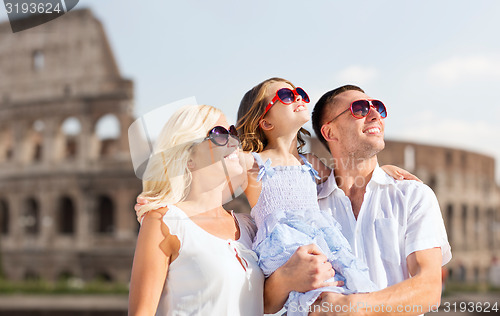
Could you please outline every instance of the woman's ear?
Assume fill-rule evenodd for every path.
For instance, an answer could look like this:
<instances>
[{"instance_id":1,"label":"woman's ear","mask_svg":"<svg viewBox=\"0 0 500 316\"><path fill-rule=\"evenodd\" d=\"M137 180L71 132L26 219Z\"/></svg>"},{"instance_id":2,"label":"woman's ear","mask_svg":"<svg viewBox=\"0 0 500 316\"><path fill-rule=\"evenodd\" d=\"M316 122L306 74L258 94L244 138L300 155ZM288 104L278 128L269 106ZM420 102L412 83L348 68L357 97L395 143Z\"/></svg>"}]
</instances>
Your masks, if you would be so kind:
<instances>
[{"instance_id":1,"label":"woman's ear","mask_svg":"<svg viewBox=\"0 0 500 316\"><path fill-rule=\"evenodd\" d=\"M262 130L272 130L274 127L275 126L266 120L265 119L261 119L259 123L259 127L260 126Z\"/></svg>"},{"instance_id":2,"label":"woman's ear","mask_svg":"<svg viewBox=\"0 0 500 316\"><path fill-rule=\"evenodd\" d=\"M333 129L329 125L331 124L326 124L321 127L321 133L323 137L324 137L326 141L333 141L338 139L336 138Z\"/></svg>"},{"instance_id":3,"label":"woman's ear","mask_svg":"<svg viewBox=\"0 0 500 316\"><path fill-rule=\"evenodd\" d=\"M187 163L187 165L188 169L193 170L195 167L196 166L193 160L191 159L189 159Z\"/></svg>"}]
</instances>

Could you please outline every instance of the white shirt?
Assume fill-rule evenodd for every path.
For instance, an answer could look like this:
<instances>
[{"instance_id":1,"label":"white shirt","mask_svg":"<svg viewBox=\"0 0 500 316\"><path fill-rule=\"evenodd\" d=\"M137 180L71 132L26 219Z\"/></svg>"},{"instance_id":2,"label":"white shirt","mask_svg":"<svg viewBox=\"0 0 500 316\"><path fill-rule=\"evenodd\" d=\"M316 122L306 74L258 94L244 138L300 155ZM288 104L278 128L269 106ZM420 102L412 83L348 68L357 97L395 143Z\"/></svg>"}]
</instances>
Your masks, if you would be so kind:
<instances>
[{"instance_id":1,"label":"white shirt","mask_svg":"<svg viewBox=\"0 0 500 316\"><path fill-rule=\"evenodd\" d=\"M350 199L344 193L336 184L333 170L328 180L318 186L318 196L320 209L331 212L333 217L339 222L342 228L342 232L349 242L355 255L366 263L369 268L370 277L381 289L409 278L406 260L407 256L416 251L440 247L442 254L442 266L451 260L451 251L438 202L434 192L426 185L416 181L397 181L385 173L378 165L374 171L371 179L367 186L362 205L357 220L354 216Z\"/></svg>"},{"instance_id":2,"label":"white shirt","mask_svg":"<svg viewBox=\"0 0 500 316\"><path fill-rule=\"evenodd\" d=\"M177 236L180 242L179 256L169 265L167 277L157 310L156 316L203 316L207 315L228 316L263 316L263 292L264 276L257 263L257 257L251 249L252 241L255 235L255 226L251 218L246 214L233 214L240 231L240 236L239 240L223 239L209 233L196 224L179 208L173 205L168 205L169 209L163 217L163 221L169 229L171 234Z\"/></svg>"}]
</instances>

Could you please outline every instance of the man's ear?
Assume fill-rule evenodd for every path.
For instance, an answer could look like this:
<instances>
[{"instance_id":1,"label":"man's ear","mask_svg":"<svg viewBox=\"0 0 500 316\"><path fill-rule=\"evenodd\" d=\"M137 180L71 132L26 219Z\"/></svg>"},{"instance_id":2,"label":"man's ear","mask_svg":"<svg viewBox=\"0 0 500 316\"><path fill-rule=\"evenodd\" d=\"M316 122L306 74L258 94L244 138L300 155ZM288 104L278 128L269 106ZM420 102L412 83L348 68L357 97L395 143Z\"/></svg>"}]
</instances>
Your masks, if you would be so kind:
<instances>
[{"instance_id":1,"label":"man's ear","mask_svg":"<svg viewBox=\"0 0 500 316\"><path fill-rule=\"evenodd\" d=\"M323 137L324 137L326 141L333 141L338 139L336 138L333 130L330 125L331 124L326 124L321 127L321 133Z\"/></svg>"},{"instance_id":2,"label":"man's ear","mask_svg":"<svg viewBox=\"0 0 500 316\"><path fill-rule=\"evenodd\" d=\"M261 119L259 123L259 127L260 125L261 129L266 130L272 130L274 127L275 126L266 120L265 119Z\"/></svg>"}]
</instances>

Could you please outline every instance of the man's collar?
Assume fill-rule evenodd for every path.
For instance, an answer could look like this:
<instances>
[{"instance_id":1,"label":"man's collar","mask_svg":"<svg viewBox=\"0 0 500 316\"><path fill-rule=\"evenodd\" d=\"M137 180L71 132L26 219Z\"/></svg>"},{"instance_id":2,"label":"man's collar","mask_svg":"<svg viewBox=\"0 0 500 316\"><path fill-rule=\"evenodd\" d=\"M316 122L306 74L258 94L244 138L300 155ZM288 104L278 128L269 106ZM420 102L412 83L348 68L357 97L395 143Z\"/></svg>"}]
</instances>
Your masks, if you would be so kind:
<instances>
[{"instance_id":1,"label":"man's collar","mask_svg":"<svg viewBox=\"0 0 500 316\"><path fill-rule=\"evenodd\" d=\"M332 170L330 175L328 178L323 184L319 185L318 194L318 199L325 198L332 194L337 190L341 190L337 185L334 174L334 170ZM387 174L384 170L380 168L378 163L373 172L370 182L374 182L380 185L388 185L395 184L396 180Z\"/></svg>"},{"instance_id":2,"label":"man's collar","mask_svg":"<svg viewBox=\"0 0 500 316\"><path fill-rule=\"evenodd\" d=\"M373 181L381 185L385 185L396 184L396 180L385 172L384 170L380 168L378 164L377 165L372 175L371 181Z\"/></svg>"},{"instance_id":3,"label":"man's collar","mask_svg":"<svg viewBox=\"0 0 500 316\"><path fill-rule=\"evenodd\" d=\"M335 190L340 190L337 185L335 179L334 170L332 169L330 174L327 180L318 186L318 199L326 198L327 197L332 194Z\"/></svg>"}]
</instances>

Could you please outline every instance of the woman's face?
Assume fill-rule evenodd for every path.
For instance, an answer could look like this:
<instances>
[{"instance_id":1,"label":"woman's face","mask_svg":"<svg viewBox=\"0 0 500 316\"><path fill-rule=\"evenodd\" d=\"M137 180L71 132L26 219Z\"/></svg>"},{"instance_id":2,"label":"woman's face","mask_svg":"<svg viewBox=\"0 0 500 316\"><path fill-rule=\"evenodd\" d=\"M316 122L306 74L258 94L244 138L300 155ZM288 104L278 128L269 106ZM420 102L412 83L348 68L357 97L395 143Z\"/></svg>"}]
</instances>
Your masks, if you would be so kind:
<instances>
[{"instance_id":1,"label":"woman's face","mask_svg":"<svg viewBox=\"0 0 500 316\"><path fill-rule=\"evenodd\" d=\"M201 172L214 179L227 179L227 177L231 178L242 174L243 170L239 157L239 140L234 137L229 135L227 144L221 146L217 145L209 139L204 140L202 143L196 145L193 150L189 164L190 169L193 171ZM216 126L221 126L229 130L230 126L227 121L224 115L222 115L211 129ZM209 131L207 129L207 137Z\"/></svg>"}]
</instances>

